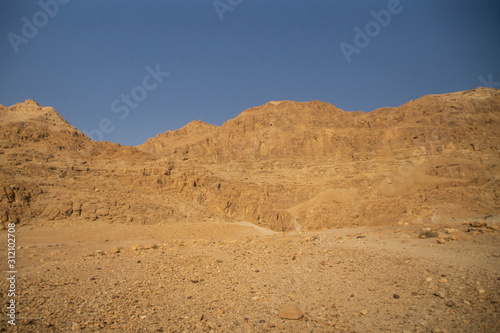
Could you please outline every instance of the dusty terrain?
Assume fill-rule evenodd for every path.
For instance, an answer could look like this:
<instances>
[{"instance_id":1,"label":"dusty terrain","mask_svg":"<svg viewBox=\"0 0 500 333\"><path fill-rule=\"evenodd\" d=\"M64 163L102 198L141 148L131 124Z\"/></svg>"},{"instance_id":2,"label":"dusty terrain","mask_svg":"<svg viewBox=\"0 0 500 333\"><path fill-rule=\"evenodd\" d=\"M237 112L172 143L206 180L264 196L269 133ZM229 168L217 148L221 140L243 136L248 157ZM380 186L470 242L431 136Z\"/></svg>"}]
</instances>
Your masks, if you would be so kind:
<instances>
[{"instance_id":1,"label":"dusty terrain","mask_svg":"<svg viewBox=\"0 0 500 333\"><path fill-rule=\"evenodd\" d=\"M135 148L93 141L64 120L52 107L43 107L31 100L8 107L0 106L0 214L1 260L7 268L7 225L16 224L18 326L10 327L3 315L0 329L23 332L84 331L177 332L206 331L229 332L282 331L295 332L500 332L500 232L500 90L480 88L471 91L425 96L396 108L382 108L369 113L343 111L324 102L272 102L247 110L219 127L195 121L178 130L165 132ZM286 305L298 306L299 312L283 314ZM2 280L2 290L8 290L7 280ZM2 291L2 304L10 301Z\"/></svg>"},{"instance_id":2,"label":"dusty terrain","mask_svg":"<svg viewBox=\"0 0 500 333\"><path fill-rule=\"evenodd\" d=\"M220 222L167 225L123 225L118 229L107 223L97 222L83 226L62 222L56 225L18 228L17 236L21 248L17 250L19 278L18 285L19 317L16 328L7 330L22 332L114 331L121 332L381 332L494 332L500 331L500 236L497 223L488 218L488 224L483 220L471 221L448 226L432 226L440 233L438 237L420 239L424 226L367 227L309 232L271 233L244 225ZM282 319L279 315L281 309L290 303L298 306L304 316L299 320ZM481 227L470 227L471 222L480 223ZM437 242L442 239L448 239L443 245ZM6 282L2 281L2 290L7 288Z\"/></svg>"}]
</instances>

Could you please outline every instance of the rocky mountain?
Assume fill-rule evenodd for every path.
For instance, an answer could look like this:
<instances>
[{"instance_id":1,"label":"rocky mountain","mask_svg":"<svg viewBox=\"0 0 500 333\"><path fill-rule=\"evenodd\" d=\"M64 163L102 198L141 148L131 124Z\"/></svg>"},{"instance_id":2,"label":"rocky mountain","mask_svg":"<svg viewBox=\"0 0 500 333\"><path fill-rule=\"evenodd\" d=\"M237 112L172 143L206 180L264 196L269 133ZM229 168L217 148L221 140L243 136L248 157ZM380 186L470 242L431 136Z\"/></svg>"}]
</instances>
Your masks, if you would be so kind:
<instances>
[{"instance_id":1,"label":"rocky mountain","mask_svg":"<svg viewBox=\"0 0 500 333\"><path fill-rule=\"evenodd\" d=\"M178 130L158 135L136 148L92 141L70 125L51 108L42 108L33 101L0 108L0 166L1 170L0 217L3 224L12 221L31 223L70 218L83 221L101 219L114 223L164 223L181 220L195 222L207 219L250 222L279 231L297 229L316 229L362 225L374 225L453 221L469 217L482 217L499 213L500 90L479 88L474 90L440 95L429 95L395 108L383 108L368 113L343 111L330 104L317 101L305 102L270 102L262 106L249 109L219 127L195 121Z\"/></svg>"}]
</instances>

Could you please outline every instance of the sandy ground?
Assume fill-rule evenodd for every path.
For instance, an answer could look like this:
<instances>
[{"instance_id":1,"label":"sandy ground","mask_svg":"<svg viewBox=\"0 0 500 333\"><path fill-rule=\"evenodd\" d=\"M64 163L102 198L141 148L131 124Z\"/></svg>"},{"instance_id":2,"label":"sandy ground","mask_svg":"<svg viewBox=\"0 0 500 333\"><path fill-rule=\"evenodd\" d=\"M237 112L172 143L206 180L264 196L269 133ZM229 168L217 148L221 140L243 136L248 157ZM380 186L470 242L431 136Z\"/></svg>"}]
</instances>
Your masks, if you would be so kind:
<instances>
[{"instance_id":1,"label":"sandy ground","mask_svg":"<svg viewBox=\"0 0 500 333\"><path fill-rule=\"evenodd\" d=\"M5 316L8 299L6 291L2 293L3 310L0 331L26 332L278 332L500 332L500 235L496 224L472 226L468 223L433 227L439 237L419 238L425 226L396 226L327 230L316 232L277 233L246 223L227 223L208 220L200 223L144 225L70 222L16 228L16 317L16 326L9 325ZM300 311L298 320L285 319L280 311L287 305L296 305ZM0 257L3 267L7 267L7 230L0 231L3 250ZM2 291L10 289L4 278L1 284Z\"/></svg>"}]
</instances>

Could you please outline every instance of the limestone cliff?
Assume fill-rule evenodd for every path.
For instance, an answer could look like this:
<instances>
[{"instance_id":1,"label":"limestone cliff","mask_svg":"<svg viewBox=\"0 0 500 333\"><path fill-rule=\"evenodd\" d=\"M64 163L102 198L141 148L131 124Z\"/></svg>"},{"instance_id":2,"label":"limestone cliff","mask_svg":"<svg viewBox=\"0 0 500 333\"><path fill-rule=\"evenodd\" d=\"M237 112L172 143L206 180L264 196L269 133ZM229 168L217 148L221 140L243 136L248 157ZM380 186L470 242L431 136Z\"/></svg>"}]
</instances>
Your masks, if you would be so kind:
<instances>
[{"instance_id":1,"label":"limestone cliff","mask_svg":"<svg viewBox=\"0 0 500 333\"><path fill-rule=\"evenodd\" d=\"M343 111L330 104L317 101L303 102L270 102L262 106L249 109L219 127L195 120L181 129L160 134L135 148L103 142L94 142L70 125L53 108L44 108L30 100L8 108L0 106L0 222L34 223L63 219L90 220L103 219L113 223L165 223L182 220L194 223L203 219L246 220L275 230L314 229L351 226L448 221L499 214L500 168L500 90L480 88L470 91L426 96L395 108L383 108L368 113Z\"/></svg>"}]
</instances>

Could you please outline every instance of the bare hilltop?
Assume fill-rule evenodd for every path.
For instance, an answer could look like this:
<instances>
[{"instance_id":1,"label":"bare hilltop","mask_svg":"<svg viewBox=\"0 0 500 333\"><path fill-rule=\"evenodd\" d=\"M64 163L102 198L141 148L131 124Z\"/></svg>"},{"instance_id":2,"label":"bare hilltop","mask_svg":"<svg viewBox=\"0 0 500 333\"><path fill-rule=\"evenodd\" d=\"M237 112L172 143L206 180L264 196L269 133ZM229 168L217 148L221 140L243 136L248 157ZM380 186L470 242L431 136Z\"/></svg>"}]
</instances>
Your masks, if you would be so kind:
<instances>
[{"instance_id":1,"label":"bare hilltop","mask_svg":"<svg viewBox=\"0 0 500 333\"><path fill-rule=\"evenodd\" d=\"M53 110L30 100L7 107L0 105L0 223L2 244L7 244L7 227L15 223L17 271L17 325L8 325L5 317L0 318L0 331L27 332L81 331L128 332L499 332L500 324L500 89L480 88L468 91L426 96L397 107L350 113L324 102L273 101L244 111L219 127L196 120L177 130L164 132L136 147L93 141ZM0 261L7 264L7 250L0 253ZM1 303L8 304L7 293L2 293ZM8 281L1 281L0 288L8 290Z\"/></svg>"}]
</instances>

